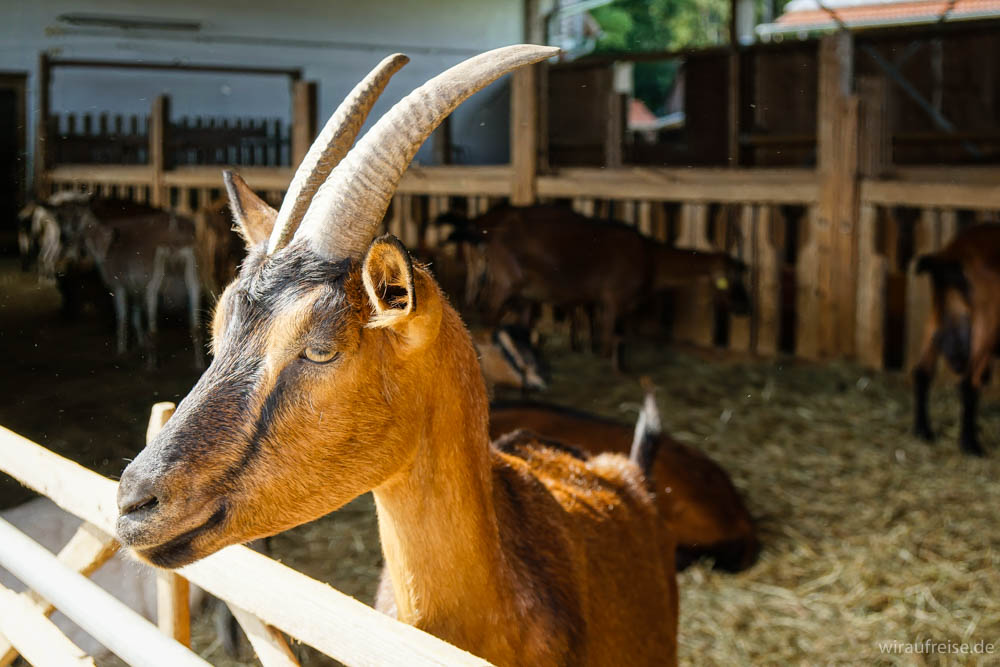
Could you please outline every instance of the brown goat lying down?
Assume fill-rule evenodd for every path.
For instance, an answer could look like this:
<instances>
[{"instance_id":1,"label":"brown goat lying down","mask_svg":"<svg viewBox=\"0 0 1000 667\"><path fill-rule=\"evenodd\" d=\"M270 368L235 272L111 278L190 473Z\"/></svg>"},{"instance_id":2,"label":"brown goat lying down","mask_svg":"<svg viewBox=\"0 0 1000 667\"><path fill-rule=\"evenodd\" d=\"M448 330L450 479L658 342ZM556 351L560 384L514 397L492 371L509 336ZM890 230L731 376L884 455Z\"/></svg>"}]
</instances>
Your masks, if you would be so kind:
<instances>
[{"instance_id":1,"label":"brown goat lying down","mask_svg":"<svg viewBox=\"0 0 1000 667\"><path fill-rule=\"evenodd\" d=\"M661 435L651 474L661 516L666 517L667 531L677 540L677 567L682 568L701 556L713 557L716 568L728 571L741 571L754 563L760 547L753 521L740 495L723 469L708 456L665 435ZM491 407L490 437L496 439L517 429L526 429L591 454L606 452L628 453L633 440L633 427L610 419L541 402L518 401L494 403Z\"/></svg>"}]
</instances>

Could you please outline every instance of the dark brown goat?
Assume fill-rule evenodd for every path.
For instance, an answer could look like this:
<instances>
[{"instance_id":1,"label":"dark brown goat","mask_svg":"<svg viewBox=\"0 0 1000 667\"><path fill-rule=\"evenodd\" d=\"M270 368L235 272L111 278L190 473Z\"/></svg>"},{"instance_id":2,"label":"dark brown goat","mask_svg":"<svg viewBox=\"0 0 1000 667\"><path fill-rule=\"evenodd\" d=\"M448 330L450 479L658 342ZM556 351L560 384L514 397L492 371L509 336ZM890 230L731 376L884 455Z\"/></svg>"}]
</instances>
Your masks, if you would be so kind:
<instances>
[{"instance_id":1,"label":"dark brown goat","mask_svg":"<svg viewBox=\"0 0 1000 667\"><path fill-rule=\"evenodd\" d=\"M960 448L970 455L983 456L984 452L978 441L976 415L980 390L988 380L992 356L997 353L1000 340L1000 224L984 224L966 228L939 252L922 256L917 261L916 272L930 274L933 292L931 313L926 324L921 355L913 371L915 392L915 433L926 440L933 440L934 436L930 423L927 406L930 387L939 355L943 355L951 368L962 377L960 388L962 407Z\"/></svg>"},{"instance_id":2,"label":"dark brown goat","mask_svg":"<svg viewBox=\"0 0 1000 667\"><path fill-rule=\"evenodd\" d=\"M521 207L502 205L469 222L462 240L475 240L480 244L485 261L485 276L469 276L472 281L480 279L484 287L487 316L496 322L516 298L535 303L549 303L570 311L577 307L597 307L597 336L606 355L611 351L616 327L621 317L640 307L649 296L668 289L688 286L698 279L709 279L716 288L718 297L726 301L734 312L745 312L748 307L748 296L742 280L744 264L722 252L704 252L676 248L641 235L636 229L617 222L588 218L563 207L548 205Z\"/></svg>"},{"instance_id":3,"label":"dark brown goat","mask_svg":"<svg viewBox=\"0 0 1000 667\"><path fill-rule=\"evenodd\" d=\"M213 297L218 298L226 286L236 277L240 263L246 255L245 245L242 238L234 229L233 218L227 198L222 198L199 210L195 216L196 255L202 282L205 288Z\"/></svg>"},{"instance_id":4,"label":"dark brown goat","mask_svg":"<svg viewBox=\"0 0 1000 667\"><path fill-rule=\"evenodd\" d=\"M713 558L717 568L729 571L739 571L752 565L759 551L759 544L754 523L740 495L723 469L705 454L661 434L651 473L661 517L665 519L668 532L677 538L677 568L683 567L702 555ZM633 428L623 423L563 407L539 402L499 402L490 407L490 436L496 439L512 431L524 429L577 448L592 456L604 452L629 453L633 440Z\"/></svg>"}]
</instances>

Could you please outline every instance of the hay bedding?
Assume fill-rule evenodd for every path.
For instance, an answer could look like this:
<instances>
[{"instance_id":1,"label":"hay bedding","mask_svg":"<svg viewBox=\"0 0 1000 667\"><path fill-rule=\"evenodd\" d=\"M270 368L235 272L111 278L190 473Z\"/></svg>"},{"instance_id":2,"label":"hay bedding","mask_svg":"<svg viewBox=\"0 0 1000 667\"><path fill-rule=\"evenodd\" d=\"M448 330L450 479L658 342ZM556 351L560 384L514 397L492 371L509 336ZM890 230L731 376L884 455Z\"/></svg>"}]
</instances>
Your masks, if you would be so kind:
<instances>
[{"instance_id":1,"label":"hay bedding","mask_svg":"<svg viewBox=\"0 0 1000 667\"><path fill-rule=\"evenodd\" d=\"M871 373L847 364L815 365L786 362L706 360L687 352L656 351L652 346L636 351L631 366L649 373L662 389L658 397L666 425L678 439L702 448L727 468L759 520L764 547L758 564L741 575L717 574L701 563L681 574L680 658L683 665L785 664L1000 664L1000 652L987 656L881 654L877 641L1000 642L1000 532L995 523L1000 497L1000 408L995 395L984 398L980 429L991 458L984 461L962 457L957 449L958 404L950 384L942 383L933 394L932 411L940 442L930 446L909 436L910 403L908 383L899 375ZM381 563L372 504L366 496L332 516L274 539L275 557L370 603ZM631 421L640 393L635 380L612 375L605 363L588 356L553 352L553 384L548 399ZM212 663L233 664L212 641L211 621L201 618L196 629L196 645ZM303 654L306 664L323 664L317 657Z\"/></svg>"}]
</instances>

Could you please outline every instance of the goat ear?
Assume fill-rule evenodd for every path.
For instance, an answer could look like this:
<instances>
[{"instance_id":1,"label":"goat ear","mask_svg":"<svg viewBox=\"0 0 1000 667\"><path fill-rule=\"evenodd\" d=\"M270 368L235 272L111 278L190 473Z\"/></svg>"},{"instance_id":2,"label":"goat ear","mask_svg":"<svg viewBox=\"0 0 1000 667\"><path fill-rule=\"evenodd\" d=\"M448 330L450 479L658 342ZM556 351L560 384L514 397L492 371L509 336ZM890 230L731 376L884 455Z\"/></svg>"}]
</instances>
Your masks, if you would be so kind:
<instances>
[{"instance_id":1,"label":"goat ear","mask_svg":"<svg viewBox=\"0 0 1000 667\"><path fill-rule=\"evenodd\" d=\"M223 176L233 215L239 226L239 230L248 247L255 246L265 241L269 238L277 216L277 211L256 195L243 179L235 172L224 170Z\"/></svg>"},{"instance_id":2,"label":"goat ear","mask_svg":"<svg viewBox=\"0 0 1000 667\"><path fill-rule=\"evenodd\" d=\"M391 329L400 336L405 350L412 351L422 348L436 337L440 325L441 311L440 296L426 275L414 270L412 259L403 244L392 235L385 235L373 241L366 254L362 269L362 277L366 293L374 312L367 327ZM418 294L421 298L418 310Z\"/></svg>"}]
</instances>

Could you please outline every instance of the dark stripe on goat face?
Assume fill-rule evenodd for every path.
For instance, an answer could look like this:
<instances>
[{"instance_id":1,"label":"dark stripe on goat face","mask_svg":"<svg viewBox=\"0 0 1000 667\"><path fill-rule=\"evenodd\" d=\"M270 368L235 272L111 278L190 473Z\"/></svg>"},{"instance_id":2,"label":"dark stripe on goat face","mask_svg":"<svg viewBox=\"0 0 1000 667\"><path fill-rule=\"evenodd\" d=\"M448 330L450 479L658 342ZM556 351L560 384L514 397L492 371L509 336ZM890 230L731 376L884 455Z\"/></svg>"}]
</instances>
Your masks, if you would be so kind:
<instances>
[{"instance_id":1,"label":"dark stripe on goat face","mask_svg":"<svg viewBox=\"0 0 1000 667\"><path fill-rule=\"evenodd\" d=\"M329 288L313 302L311 323L301 340L290 341L292 347L306 344L308 338L336 341L343 326L341 315L344 311L346 298L342 284L348 264L344 262L328 262L309 252L280 256L272 262L255 258L247 264L247 275L242 276L226 307L225 317L232 319L224 334L231 340L221 342L220 356L228 360L233 372L224 375L248 390L248 396L257 390L269 331L282 313L296 308L301 298L318 287ZM243 440L243 451L239 461L226 470L217 481L221 488L231 487L245 470L260 456L264 441L272 431L274 421L286 403L286 397L295 390L302 364L293 358L279 373L263 402L251 401L261 406L256 418L244 413L242 423L253 419L253 430L249 439Z\"/></svg>"},{"instance_id":2,"label":"dark stripe on goat face","mask_svg":"<svg viewBox=\"0 0 1000 667\"><path fill-rule=\"evenodd\" d=\"M191 560L192 543L198 536L209 531L222 524L227 515L228 507L224 502L209 518L204 524L174 538L168 542L153 549L147 556L152 563L160 567L171 568Z\"/></svg>"},{"instance_id":3,"label":"dark stripe on goat face","mask_svg":"<svg viewBox=\"0 0 1000 667\"><path fill-rule=\"evenodd\" d=\"M295 368L290 366L285 368L279 375L275 384L271 391L265 399L261 410L255 422L253 433L247 443L241 460L225 472L219 480L219 484L224 487L230 487L248 467L259 457L262 447L263 441L269 433L276 417L284 403L288 387L294 382Z\"/></svg>"}]
</instances>

